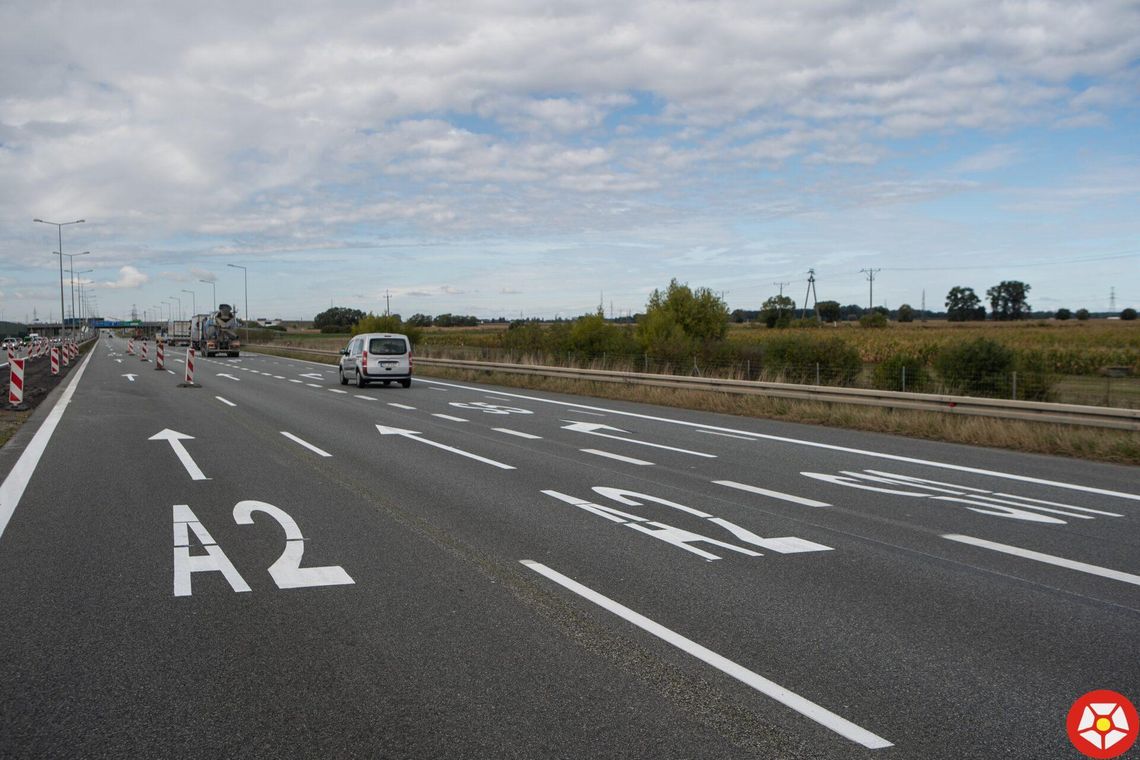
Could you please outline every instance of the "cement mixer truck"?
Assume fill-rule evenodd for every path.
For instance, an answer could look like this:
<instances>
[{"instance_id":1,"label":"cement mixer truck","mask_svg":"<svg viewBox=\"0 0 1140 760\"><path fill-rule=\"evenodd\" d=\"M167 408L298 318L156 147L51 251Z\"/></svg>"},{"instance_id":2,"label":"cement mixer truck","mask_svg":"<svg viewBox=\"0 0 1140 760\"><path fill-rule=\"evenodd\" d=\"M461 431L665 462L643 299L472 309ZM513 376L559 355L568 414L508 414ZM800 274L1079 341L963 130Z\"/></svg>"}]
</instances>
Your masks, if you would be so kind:
<instances>
[{"instance_id":1,"label":"cement mixer truck","mask_svg":"<svg viewBox=\"0 0 1140 760\"><path fill-rule=\"evenodd\" d=\"M208 357L223 353L235 358L240 355L240 343L237 330L240 323L230 304L219 304L218 309L210 314L201 314L193 316L190 322L190 345L198 352Z\"/></svg>"}]
</instances>

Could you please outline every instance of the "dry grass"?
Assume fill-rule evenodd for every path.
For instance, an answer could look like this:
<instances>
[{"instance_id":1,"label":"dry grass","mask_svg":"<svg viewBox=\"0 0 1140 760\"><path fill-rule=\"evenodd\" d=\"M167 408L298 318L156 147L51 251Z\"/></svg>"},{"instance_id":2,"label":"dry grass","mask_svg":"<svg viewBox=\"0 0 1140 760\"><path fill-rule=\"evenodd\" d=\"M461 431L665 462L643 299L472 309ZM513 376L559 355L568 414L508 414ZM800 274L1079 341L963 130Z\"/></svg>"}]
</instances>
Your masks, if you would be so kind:
<instances>
[{"instance_id":1,"label":"dry grass","mask_svg":"<svg viewBox=\"0 0 1140 760\"><path fill-rule=\"evenodd\" d=\"M29 410L17 412L6 410L0 411L0 446L4 445L16 432L20 427L30 416L33 410Z\"/></svg>"},{"instance_id":2,"label":"dry grass","mask_svg":"<svg viewBox=\"0 0 1140 760\"><path fill-rule=\"evenodd\" d=\"M1126 464L1140 464L1140 433L1134 432L917 411L706 392L509 374L419 367L418 374L468 381L644 403L752 417L822 425L997 448Z\"/></svg>"}]
</instances>

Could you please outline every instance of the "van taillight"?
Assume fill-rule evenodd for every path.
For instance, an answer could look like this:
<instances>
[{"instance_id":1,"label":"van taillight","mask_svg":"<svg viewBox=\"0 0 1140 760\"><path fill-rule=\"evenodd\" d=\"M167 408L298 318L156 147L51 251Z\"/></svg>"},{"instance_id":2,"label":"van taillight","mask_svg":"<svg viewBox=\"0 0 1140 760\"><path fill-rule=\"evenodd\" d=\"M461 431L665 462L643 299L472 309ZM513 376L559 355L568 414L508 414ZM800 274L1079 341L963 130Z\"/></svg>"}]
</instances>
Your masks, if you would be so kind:
<instances>
[{"instance_id":1,"label":"van taillight","mask_svg":"<svg viewBox=\"0 0 1140 760\"><path fill-rule=\"evenodd\" d=\"M366 349L362 353L362 368L366 373L368 364L368 353Z\"/></svg>"}]
</instances>

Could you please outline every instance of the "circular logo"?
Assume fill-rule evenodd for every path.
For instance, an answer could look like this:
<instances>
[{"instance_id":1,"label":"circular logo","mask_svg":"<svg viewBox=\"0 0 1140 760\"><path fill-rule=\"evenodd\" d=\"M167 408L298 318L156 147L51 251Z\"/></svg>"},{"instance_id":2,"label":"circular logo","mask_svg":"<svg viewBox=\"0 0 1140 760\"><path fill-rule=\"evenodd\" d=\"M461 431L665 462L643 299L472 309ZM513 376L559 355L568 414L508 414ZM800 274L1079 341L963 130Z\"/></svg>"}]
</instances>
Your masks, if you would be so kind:
<instances>
[{"instance_id":1,"label":"circular logo","mask_svg":"<svg viewBox=\"0 0 1140 760\"><path fill-rule=\"evenodd\" d=\"M1075 701L1068 714L1066 725L1068 736L1074 747L1086 756L1099 759L1119 757L1130 749L1136 740L1140 727L1136 708L1126 697L1112 690L1096 690L1085 694Z\"/></svg>"}]
</instances>

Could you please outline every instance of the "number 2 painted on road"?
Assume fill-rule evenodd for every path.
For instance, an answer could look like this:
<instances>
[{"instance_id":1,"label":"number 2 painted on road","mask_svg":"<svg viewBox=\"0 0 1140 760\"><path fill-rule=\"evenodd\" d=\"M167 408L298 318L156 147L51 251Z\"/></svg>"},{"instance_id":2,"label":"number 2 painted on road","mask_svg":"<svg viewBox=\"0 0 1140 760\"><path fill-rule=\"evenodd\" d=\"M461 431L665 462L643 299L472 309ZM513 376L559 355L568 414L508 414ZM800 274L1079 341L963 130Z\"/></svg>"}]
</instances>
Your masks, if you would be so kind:
<instances>
[{"instance_id":1,"label":"number 2 painted on road","mask_svg":"<svg viewBox=\"0 0 1140 760\"><path fill-rule=\"evenodd\" d=\"M220 572L235 592L247 592L251 590L232 563L195 515L188 505L173 505L174 546L174 596L192 596L191 576L199 572ZM235 505L232 516L238 525L254 524L253 513L262 511L277 522L285 531L286 545L280 556L267 570L279 589L354 584L354 580L339 565L307 568L300 567L304 549L304 538L296 522L283 510L266 502L246 500ZM207 556L190 556L189 551L189 535L192 531L207 552Z\"/></svg>"}]
</instances>

